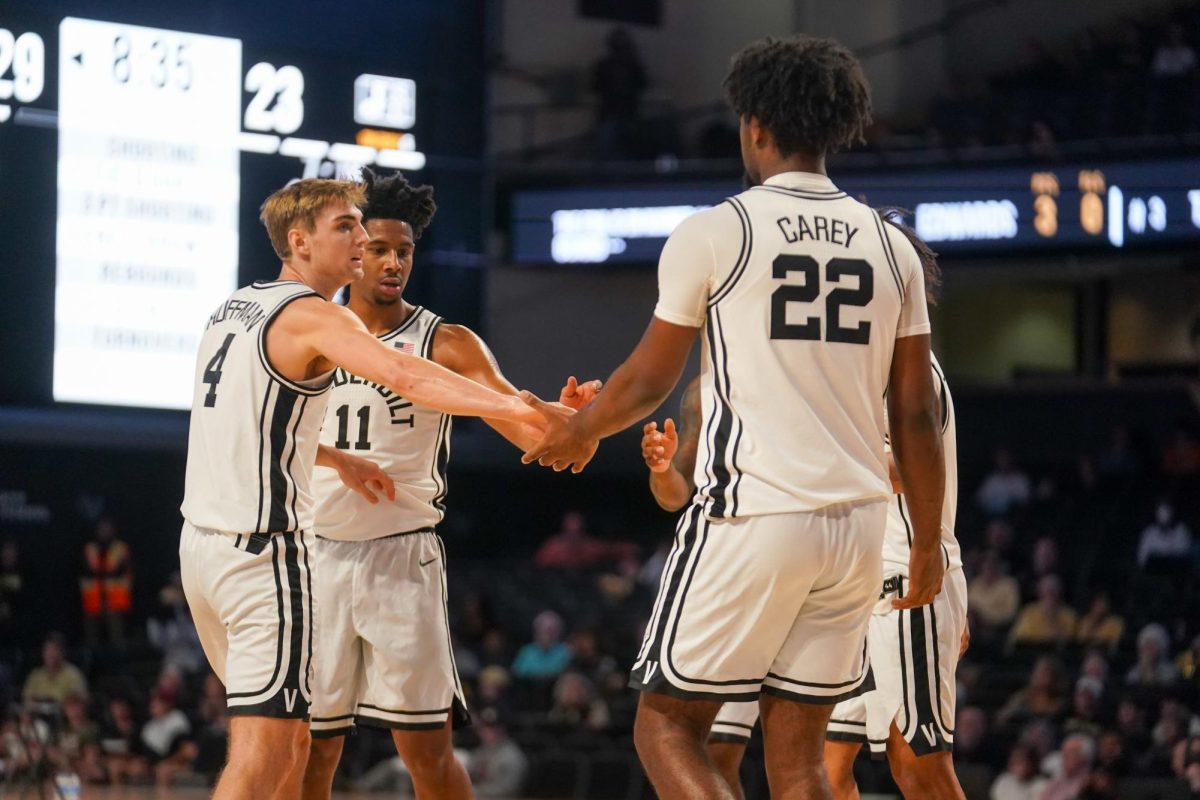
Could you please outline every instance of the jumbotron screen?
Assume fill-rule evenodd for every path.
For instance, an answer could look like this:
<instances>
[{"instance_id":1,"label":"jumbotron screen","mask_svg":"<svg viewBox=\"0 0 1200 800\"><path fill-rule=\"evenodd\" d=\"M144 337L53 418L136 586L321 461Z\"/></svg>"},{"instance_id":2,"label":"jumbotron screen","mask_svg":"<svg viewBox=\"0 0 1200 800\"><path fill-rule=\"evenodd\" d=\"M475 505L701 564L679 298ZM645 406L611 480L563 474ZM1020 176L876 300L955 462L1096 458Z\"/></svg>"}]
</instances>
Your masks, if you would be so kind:
<instances>
[{"instance_id":1,"label":"jumbotron screen","mask_svg":"<svg viewBox=\"0 0 1200 800\"><path fill-rule=\"evenodd\" d=\"M12 321L1 325L8 353L22 346L30 374L48 368L53 401L169 409L189 408L196 346L207 316L240 282L271 275L279 268L256 216L266 194L298 177L355 177L363 166L403 170L425 179L423 104L429 97L418 58L400 56L402 49L370 47L348 58L297 47L289 52L239 37L81 16L13 19L0 12L0 199L4 204L3 287L22 286L39 308L22 327ZM0 399L38 400L38 394L5 384ZM52 314L53 350L41 335Z\"/></svg>"}]
</instances>

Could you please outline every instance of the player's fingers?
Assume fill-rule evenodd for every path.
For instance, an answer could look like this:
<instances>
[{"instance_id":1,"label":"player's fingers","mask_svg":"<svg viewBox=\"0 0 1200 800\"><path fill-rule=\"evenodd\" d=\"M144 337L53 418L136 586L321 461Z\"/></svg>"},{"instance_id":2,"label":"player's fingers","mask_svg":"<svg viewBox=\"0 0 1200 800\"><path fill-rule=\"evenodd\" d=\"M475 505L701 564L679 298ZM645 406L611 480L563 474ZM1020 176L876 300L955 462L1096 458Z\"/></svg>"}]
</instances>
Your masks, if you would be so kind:
<instances>
[{"instance_id":1,"label":"player's fingers","mask_svg":"<svg viewBox=\"0 0 1200 800\"><path fill-rule=\"evenodd\" d=\"M657 422L652 421L647 423L643 427L643 431L644 435L649 435L657 430Z\"/></svg>"},{"instance_id":2,"label":"player's fingers","mask_svg":"<svg viewBox=\"0 0 1200 800\"><path fill-rule=\"evenodd\" d=\"M375 486L378 492L384 495L391 501L395 501L395 485L393 480L382 470L376 469L368 481Z\"/></svg>"},{"instance_id":3,"label":"player's fingers","mask_svg":"<svg viewBox=\"0 0 1200 800\"><path fill-rule=\"evenodd\" d=\"M581 386L583 390L594 395L603 389L603 381L599 379L592 379Z\"/></svg>"},{"instance_id":4,"label":"player's fingers","mask_svg":"<svg viewBox=\"0 0 1200 800\"><path fill-rule=\"evenodd\" d=\"M378 503L378 499L376 496L370 489L366 482L360 481L355 481L351 488L370 503L374 505Z\"/></svg>"},{"instance_id":5,"label":"player's fingers","mask_svg":"<svg viewBox=\"0 0 1200 800\"><path fill-rule=\"evenodd\" d=\"M548 412L553 408L552 406L528 390L522 390L519 395L524 402L545 415L549 416Z\"/></svg>"},{"instance_id":6,"label":"player's fingers","mask_svg":"<svg viewBox=\"0 0 1200 800\"><path fill-rule=\"evenodd\" d=\"M667 437L672 439L676 438L677 434L676 426L673 418L669 418L665 420L663 434Z\"/></svg>"},{"instance_id":7,"label":"player's fingers","mask_svg":"<svg viewBox=\"0 0 1200 800\"><path fill-rule=\"evenodd\" d=\"M536 461L540 463L545 452L545 448L535 446L535 447L523 454L521 460L522 464L530 464Z\"/></svg>"}]
</instances>

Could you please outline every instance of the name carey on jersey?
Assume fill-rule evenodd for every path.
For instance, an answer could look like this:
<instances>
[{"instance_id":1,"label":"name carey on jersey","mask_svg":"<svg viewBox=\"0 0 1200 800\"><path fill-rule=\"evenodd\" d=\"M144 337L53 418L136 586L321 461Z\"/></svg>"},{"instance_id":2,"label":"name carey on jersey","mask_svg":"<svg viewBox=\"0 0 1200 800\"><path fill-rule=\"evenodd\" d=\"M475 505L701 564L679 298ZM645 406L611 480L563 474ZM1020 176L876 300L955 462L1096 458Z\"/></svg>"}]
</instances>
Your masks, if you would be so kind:
<instances>
[{"instance_id":1,"label":"name carey on jersey","mask_svg":"<svg viewBox=\"0 0 1200 800\"><path fill-rule=\"evenodd\" d=\"M258 302L231 298L222 303L210 317L206 329L222 322L231 321L243 323L248 332L262 322L267 314Z\"/></svg>"},{"instance_id":2,"label":"name carey on jersey","mask_svg":"<svg viewBox=\"0 0 1200 800\"><path fill-rule=\"evenodd\" d=\"M814 215L810 218L801 214L794 217L789 216L778 218L777 224L788 244L792 244L808 240L822 240L849 248L854 237L860 230L841 219L832 219L822 216Z\"/></svg>"},{"instance_id":3,"label":"name carey on jersey","mask_svg":"<svg viewBox=\"0 0 1200 800\"><path fill-rule=\"evenodd\" d=\"M413 404L395 393L385 386L365 380L345 371L344 369L339 368L335 370L331 387L336 388L347 384L367 386L375 390L385 402L389 412L390 424L395 425L407 425L411 427L415 427L415 417L411 412L406 416L402 416L406 410L411 409Z\"/></svg>"}]
</instances>

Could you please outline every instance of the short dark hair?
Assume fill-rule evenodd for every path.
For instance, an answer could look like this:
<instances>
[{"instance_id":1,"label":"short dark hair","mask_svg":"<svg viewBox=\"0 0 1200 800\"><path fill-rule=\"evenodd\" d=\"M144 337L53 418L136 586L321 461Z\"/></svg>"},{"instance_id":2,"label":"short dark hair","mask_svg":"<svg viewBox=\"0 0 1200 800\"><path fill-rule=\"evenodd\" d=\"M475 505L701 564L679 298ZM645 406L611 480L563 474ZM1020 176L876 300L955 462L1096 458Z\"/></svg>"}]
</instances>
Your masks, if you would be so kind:
<instances>
[{"instance_id":1,"label":"short dark hair","mask_svg":"<svg viewBox=\"0 0 1200 800\"><path fill-rule=\"evenodd\" d=\"M871 104L868 86L860 65L852 53L836 40L798 35L781 40L768 37L749 45L736 54L723 84L728 102L741 119L754 118L771 132L781 155L786 157L798 152L819 156L837 152L862 141L865 128L871 123Z\"/></svg>"},{"instance_id":2,"label":"short dark hair","mask_svg":"<svg viewBox=\"0 0 1200 800\"><path fill-rule=\"evenodd\" d=\"M412 230L414 239L418 240L433 218L437 207L433 199L434 187L427 185L414 186L399 172L389 176L380 176L368 168L363 170L362 187L366 199L362 208L364 225L372 219L392 219L408 223Z\"/></svg>"},{"instance_id":3,"label":"short dark hair","mask_svg":"<svg viewBox=\"0 0 1200 800\"><path fill-rule=\"evenodd\" d=\"M904 220L911 215L910 211L898 207L886 206L875 209L882 219L896 228L905 236L915 249L923 269L927 303L936 306L942 284L942 271L937 259L938 253L930 248Z\"/></svg>"}]
</instances>

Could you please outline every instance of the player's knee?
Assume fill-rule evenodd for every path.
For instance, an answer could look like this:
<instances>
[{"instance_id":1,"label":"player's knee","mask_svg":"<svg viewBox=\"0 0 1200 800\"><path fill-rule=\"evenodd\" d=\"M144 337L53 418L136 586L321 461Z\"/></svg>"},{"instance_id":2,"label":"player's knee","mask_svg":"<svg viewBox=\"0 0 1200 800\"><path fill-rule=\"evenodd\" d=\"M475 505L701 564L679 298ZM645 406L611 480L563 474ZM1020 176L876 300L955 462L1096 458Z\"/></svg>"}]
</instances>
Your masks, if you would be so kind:
<instances>
[{"instance_id":1,"label":"player's knee","mask_svg":"<svg viewBox=\"0 0 1200 800\"><path fill-rule=\"evenodd\" d=\"M453 766L454 760L453 752L449 740L440 736L426 736L424 737L410 737L399 750L402 758L413 777L419 781L435 780Z\"/></svg>"}]
</instances>

